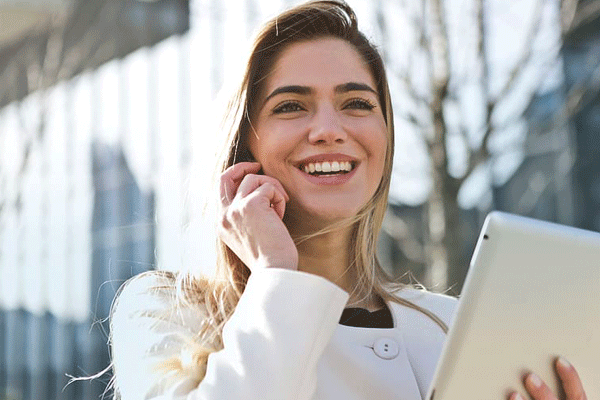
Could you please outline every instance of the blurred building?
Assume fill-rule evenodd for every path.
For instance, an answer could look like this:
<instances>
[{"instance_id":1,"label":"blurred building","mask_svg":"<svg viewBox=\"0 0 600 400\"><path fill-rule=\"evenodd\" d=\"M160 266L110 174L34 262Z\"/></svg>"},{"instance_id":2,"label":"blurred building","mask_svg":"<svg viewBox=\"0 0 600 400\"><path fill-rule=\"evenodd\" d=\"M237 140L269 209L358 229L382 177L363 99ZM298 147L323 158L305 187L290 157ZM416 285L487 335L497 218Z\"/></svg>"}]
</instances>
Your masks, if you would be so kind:
<instances>
[{"instance_id":1,"label":"blurred building","mask_svg":"<svg viewBox=\"0 0 600 400\"><path fill-rule=\"evenodd\" d=\"M574 22L575 27L566 38L564 46L564 52L566 91L571 93L575 96L574 109L575 113L571 121L571 127L575 133L575 147L577 156L574 166L575 210L575 224L583 228L600 232L600 66L599 62L600 58L600 2L591 0L583 0L579 3Z\"/></svg>"},{"instance_id":2,"label":"blurred building","mask_svg":"<svg viewBox=\"0 0 600 400\"><path fill-rule=\"evenodd\" d=\"M114 295L120 284L132 276L155 266L154 191L140 183L124 153L124 137L129 131L153 124L154 116L149 112L145 122L130 119L131 99L141 100L129 93L125 59L172 37L185 34L189 29L189 2L181 0L164 0L153 2L130 0L59 0L37 1L3 0L0 4L0 282L0 400L98 399L105 393L110 373L92 380L69 383L70 377L91 377L109 366L107 319ZM158 66L143 86L156 87L154 78L169 74ZM157 104L158 91L142 99L150 106Z\"/></svg>"}]
</instances>

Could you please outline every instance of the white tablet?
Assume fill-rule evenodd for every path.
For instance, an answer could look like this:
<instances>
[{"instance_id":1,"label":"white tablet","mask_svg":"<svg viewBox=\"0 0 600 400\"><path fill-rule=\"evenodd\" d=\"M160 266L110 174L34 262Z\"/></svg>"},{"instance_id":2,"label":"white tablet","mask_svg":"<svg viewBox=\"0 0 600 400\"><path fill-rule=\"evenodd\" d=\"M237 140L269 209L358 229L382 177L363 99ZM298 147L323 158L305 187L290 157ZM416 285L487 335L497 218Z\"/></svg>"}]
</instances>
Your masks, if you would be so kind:
<instances>
[{"instance_id":1,"label":"white tablet","mask_svg":"<svg viewBox=\"0 0 600 400\"><path fill-rule=\"evenodd\" d=\"M573 363L578 371L589 399L600 399L600 234L588 231L499 212L492 212L486 219L474 253L453 323L450 328L428 395L427 400L505 400L512 389L526 395L522 381L523 374L527 371L535 372L558 393L558 379L553 367L554 358L560 354Z\"/></svg>"}]
</instances>

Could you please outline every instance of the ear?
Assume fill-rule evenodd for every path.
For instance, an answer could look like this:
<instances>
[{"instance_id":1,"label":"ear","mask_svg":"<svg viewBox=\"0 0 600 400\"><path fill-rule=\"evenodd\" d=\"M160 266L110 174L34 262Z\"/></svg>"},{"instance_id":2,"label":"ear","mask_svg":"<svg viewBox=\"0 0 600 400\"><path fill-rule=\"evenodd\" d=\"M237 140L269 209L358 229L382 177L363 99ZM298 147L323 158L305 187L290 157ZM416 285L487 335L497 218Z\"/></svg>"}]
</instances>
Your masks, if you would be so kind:
<instances>
[{"instance_id":1,"label":"ear","mask_svg":"<svg viewBox=\"0 0 600 400\"><path fill-rule=\"evenodd\" d=\"M252 148L248 135L256 135L254 128L247 115L245 115L243 120L240 126L240 132L245 132L245 134L240 133L239 140L237 148L236 162L257 162L257 158L254 156L251 146Z\"/></svg>"},{"instance_id":2,"label":"ear","mask_svg":"<svg viewBox=\"0 0 600 400\"><path fill-rule=\"evenodd\" d=\"M243 143L238 146L238 149L235 155L234 163L245 162L256 162L256 159L252 153L250 148L248 144L247 143Z\"/></svg>"}]
</instances>

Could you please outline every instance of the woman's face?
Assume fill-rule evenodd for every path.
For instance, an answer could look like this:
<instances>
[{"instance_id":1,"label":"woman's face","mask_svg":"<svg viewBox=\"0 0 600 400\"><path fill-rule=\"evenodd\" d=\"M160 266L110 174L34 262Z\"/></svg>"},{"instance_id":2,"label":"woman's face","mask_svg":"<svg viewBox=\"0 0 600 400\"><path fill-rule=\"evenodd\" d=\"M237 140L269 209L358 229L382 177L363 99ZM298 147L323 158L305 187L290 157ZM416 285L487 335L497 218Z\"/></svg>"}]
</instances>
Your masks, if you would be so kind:
<instances>
[{"instance_id":1,"label":"woman's face","mask_svg":"<svg viewBox=\"0 0 600 400\"><path fill-rule=\"evenodd\" d=\"M294 221L329 222L355 215L373 196L382 178L387 144L387 130L374 80L366 64L352 45L340 39L324 38L292 44L282 52L265 82L253 122L254 130L249 132L249 146L256 160L261 163L264 173L279 180L291 198L287 206L286 216Z\"/></svg>"}]
</instances>

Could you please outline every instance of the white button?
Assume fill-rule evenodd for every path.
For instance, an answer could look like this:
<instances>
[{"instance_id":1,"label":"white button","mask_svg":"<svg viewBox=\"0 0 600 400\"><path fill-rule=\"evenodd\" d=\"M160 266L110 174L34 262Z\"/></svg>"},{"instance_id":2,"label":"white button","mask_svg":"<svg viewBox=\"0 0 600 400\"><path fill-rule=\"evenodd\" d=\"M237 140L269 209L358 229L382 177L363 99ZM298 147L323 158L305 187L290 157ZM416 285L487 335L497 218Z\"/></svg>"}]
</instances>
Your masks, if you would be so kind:
<instances>
[{"instance_id":1,"label":"white button","mask_svg":"<svg viewBox=\"0 0 600 400\"><path fill-rule=\"evenodd\" d=\"M395 358L399 353L399 346L397 342L393 339L384 337L375 341L373 349L376 355L383 359L389 360Z\"/></svg>"}]
</instances>

